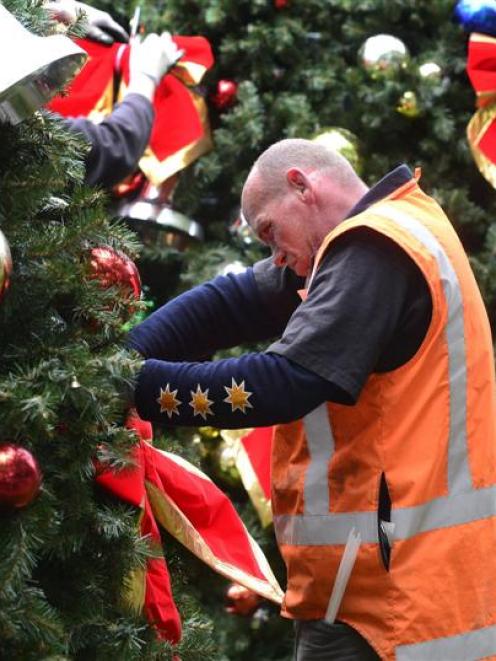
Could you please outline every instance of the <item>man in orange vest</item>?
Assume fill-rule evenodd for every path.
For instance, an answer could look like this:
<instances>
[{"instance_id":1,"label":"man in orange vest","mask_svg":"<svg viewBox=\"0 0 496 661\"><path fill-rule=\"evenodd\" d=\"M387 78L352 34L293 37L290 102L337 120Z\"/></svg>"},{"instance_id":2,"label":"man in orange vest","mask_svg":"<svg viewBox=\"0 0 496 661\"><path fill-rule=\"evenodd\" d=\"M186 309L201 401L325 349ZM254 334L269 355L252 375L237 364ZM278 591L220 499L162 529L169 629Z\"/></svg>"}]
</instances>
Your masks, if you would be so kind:
<instances>
[{"instance_id":1,"label":"man in orange vest","mask_svg":"<svg viewBox=\"0 0 496 661\"><path fill-rule=\"evenodd\" d=\"M146 358L136 382L135 401L140 416L161 424L210 425L235 428L280 423L274 432L272 464L272 502L277 540L289 575L281 614L296 621L296 660L300 661L332 659L469 660L496 656L496 564L493 559L496 536L496 397L491 333L485 309L465 252L451 224L436 202L422 191L407 166L399 166L369 190L343 158L312 141L293 139L274 144L255 162L242 192L242 212L260 239L272 249L274 256L237 275L221 276L172 300L132 331L128 344ZM196 362L219 348L280 335L265 352L211 362Z\"/></svg>"}]
</instances>

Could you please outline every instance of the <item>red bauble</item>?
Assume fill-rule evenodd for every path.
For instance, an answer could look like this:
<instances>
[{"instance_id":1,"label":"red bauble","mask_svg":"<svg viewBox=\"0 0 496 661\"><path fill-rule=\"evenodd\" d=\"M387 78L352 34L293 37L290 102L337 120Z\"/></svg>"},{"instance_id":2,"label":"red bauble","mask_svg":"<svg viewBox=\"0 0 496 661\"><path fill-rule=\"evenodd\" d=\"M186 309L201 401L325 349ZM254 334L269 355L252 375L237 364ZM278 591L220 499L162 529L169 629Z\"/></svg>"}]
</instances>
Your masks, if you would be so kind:
<instances>
[{"instance_id":1,"label":"red bauble","mask_svg":"<svg viewBox=\"0 0 496 661\"><path fill-rule=\"evenodd\" d=\"M114 187L112 190L114 197L120 198L129 196L139 190L143 186L145 182L145 176L139 171L128 176L116 185Z\"/></svg>"},{"instance_id":2,"label":"red bauble","mask_svg":"<svg viewBox=\"0 0 496 661\"><path fill-rule=\"evenodd\" d=\"M141 282L139 273L137 268L133 261L123 252L107 246L92 248L90 254L90 278L98 279L103 289L112 286L117 286L121 288L124 295L131 299L138 300L141 295Z\"/></svg>"},{"instance_id":3,"label":"red bauble","mask_svg":"<svg viewBox=\"0 0 496 661\"><path fill-rule=\"evenodd\" d=\"M22 508L29 504L39 492L42 476L40 469L36 460L30 452L24 448L13 444L2 444L0 448L0 506L12 508Z\"/></svg>"},{"instance_id":4,"label":"red bauble","mask_svg":"<svg viewBox=\"0 0 496 661\"><path fill-rule=\"evenodd\" d=\"M0 300L2 299L9 286L12 269L12 260L9 245L3 233L0 230Z\"/></svg>"},{"instance_id":5,"label":"red bauble","mask_svg":"<svg viewBox=\"0 0 496 661\"><path fill-rule=\"evenodd\" d=\"M213 103L217 109L221 110L225 109L234 104L237 97L237 83L231 80L218 80L216 92L212 98Z\"/></svg>"},{"instance_id":6,"label":"red bauble","mask_svg":"<svg viewBox=\"0 0 496 661\"><path fill-rule=\"evenodd\" d=\"M278 9L284 8L288 5L289 1L290 0L274 0L274 6Z\"/></svg>"},{"instance_id":7,"label":"red bauble","mask_svg":"<svg viewBox=\"0 0 496 661\"><path fill-rule=\"evenodd\" d=\"M226 594L226 611L233 614L242 615L250 615L257 609L261 601L261 597L259 595L245 587L236 583L232 583L229 587Z\"/></svg>"}]
</instances>

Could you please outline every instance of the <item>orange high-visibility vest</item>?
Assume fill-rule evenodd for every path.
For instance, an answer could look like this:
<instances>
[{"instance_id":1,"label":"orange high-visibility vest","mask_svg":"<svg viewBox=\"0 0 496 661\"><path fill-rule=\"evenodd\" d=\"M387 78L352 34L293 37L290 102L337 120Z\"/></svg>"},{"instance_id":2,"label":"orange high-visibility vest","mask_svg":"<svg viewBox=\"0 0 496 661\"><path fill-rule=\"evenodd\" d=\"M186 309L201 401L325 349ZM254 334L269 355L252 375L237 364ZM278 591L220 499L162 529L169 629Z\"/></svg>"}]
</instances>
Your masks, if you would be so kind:
<instances>
[{"instance_id":1,"label":"orange high-visibility vest","mask_svg":"<svg viewBox=\"0 0 496 661\"><path fill-rule=\"evenodd\" d=\"M348 535L354 526L362 540L337 616L364 636L383 659L461 661L496 656L496 401L492 338L484 305L464 250L450 222L436 202L420 190L414 178L389 196L336 227L325 239L316 258L316 268L331 242L344 233L364 225L396 242L419 267L428 284L432 298L432 319L425 338L414 357L396 370L370 375L355 406L323 403L302 420L275 428L272 464L272 500L277 540L287 567L288 584L281 614L292 618L315 619L324 618ZM385 479L391 500L392 545L389 572L381 559L378 529L379 488Z\"/></svg>"}]
</instances>

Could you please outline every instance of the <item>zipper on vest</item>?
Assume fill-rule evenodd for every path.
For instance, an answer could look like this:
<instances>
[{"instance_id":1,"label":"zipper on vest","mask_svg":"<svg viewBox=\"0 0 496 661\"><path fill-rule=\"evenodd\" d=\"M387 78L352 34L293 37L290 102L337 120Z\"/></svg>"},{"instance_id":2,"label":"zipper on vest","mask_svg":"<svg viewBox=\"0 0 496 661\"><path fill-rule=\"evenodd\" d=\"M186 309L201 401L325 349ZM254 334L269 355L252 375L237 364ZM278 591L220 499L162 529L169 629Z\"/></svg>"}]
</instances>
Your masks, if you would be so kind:
<instances>
[{"instance_id":1,"label":"zipper on vest","mask_svg":"<svg viewBox=\"0 0 496 661\"><path fill-rule=\"evenodd\" d=\"M391 500L385 474L381 473L379 488L378 507L378 532L379 546L382 562L386 571L389 571L390 565L390 560L392 541L392 536L394 525L391 521Z\"/></svg>"}]
</instances>

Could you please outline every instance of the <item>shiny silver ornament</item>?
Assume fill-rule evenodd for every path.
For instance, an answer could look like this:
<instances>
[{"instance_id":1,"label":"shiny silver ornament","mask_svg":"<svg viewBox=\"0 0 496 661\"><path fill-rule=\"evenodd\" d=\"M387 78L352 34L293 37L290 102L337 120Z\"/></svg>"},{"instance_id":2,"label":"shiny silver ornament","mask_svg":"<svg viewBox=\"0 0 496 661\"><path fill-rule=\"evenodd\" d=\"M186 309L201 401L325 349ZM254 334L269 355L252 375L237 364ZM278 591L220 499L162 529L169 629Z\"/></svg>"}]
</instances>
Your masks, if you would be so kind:
<instances>
[{"instance_id":1,"label":"shiny silver ornament","mask_svg":"<svg viewBox=\"0 0 496 661\"><path fill-rule=\"evenodd\" d=\"M16 124L30 116L34 111L49 101L80 69L87 58L87 54L69 38L61 34L42 37L35 35L26 28L0 3L0 57L2 64L0 68L0 122Z\"/></svg>"},{"instance_id":2,"label":"shiny silver ornament","mask_svg":"<svg viewBox=\"0 0 496 661\"><path fill-rule=\"evenodd\" d=\"M363 43L359 50L359 60L363 67L375 78L394 75L400 68L406 66L409 58L409 53L407 48L403 42L395 36L387 34L379 34L370 37Z\"/></svg>"},{"instance_id":3,"label":"shiny silver ornament","mask_svg":"<svg viewBox=\"0 0 496 661\"><path fill-rule=\"evenodd\" d=\"M419 66L419 75L424 79L434 82L440 80L442 76L442 69L437 63L433 62L426 62Z\"/></svg>"},{"instance_id":4,"label":"shiny silver ornament","mask_svg":"<svg viewBox=\"0 0 496 661\"><path fill-rule=\"evenodd\" d=\"M12 262L10 250L8 243L3 233L0 230L0 302L9 286L10 280L10 275L12 271Z\"/></svg>"},{"instance_id":5,"label":"shiny silver ornament","mask_svg":"<svg viewBox=\"0 0 496 661\"><path fill-rule=\"evenodd\" d=\"M243 273L249 268L239 260L236 260L223 266L220 271L218 275L238 274Z\"/></svg>"},{"instance_id":6,"label":"shiny silver ornament","mask_svg":"<svg viewBox=\"0 0 496 661\"><path fill-rule=\"evenodd\" d=\"M242 244L248 246L256 242L257 238L255 233L242 214L239 213L234 221L230 226L229 231L232 237L239 241Z\"/></svg>"}]
</instances>

